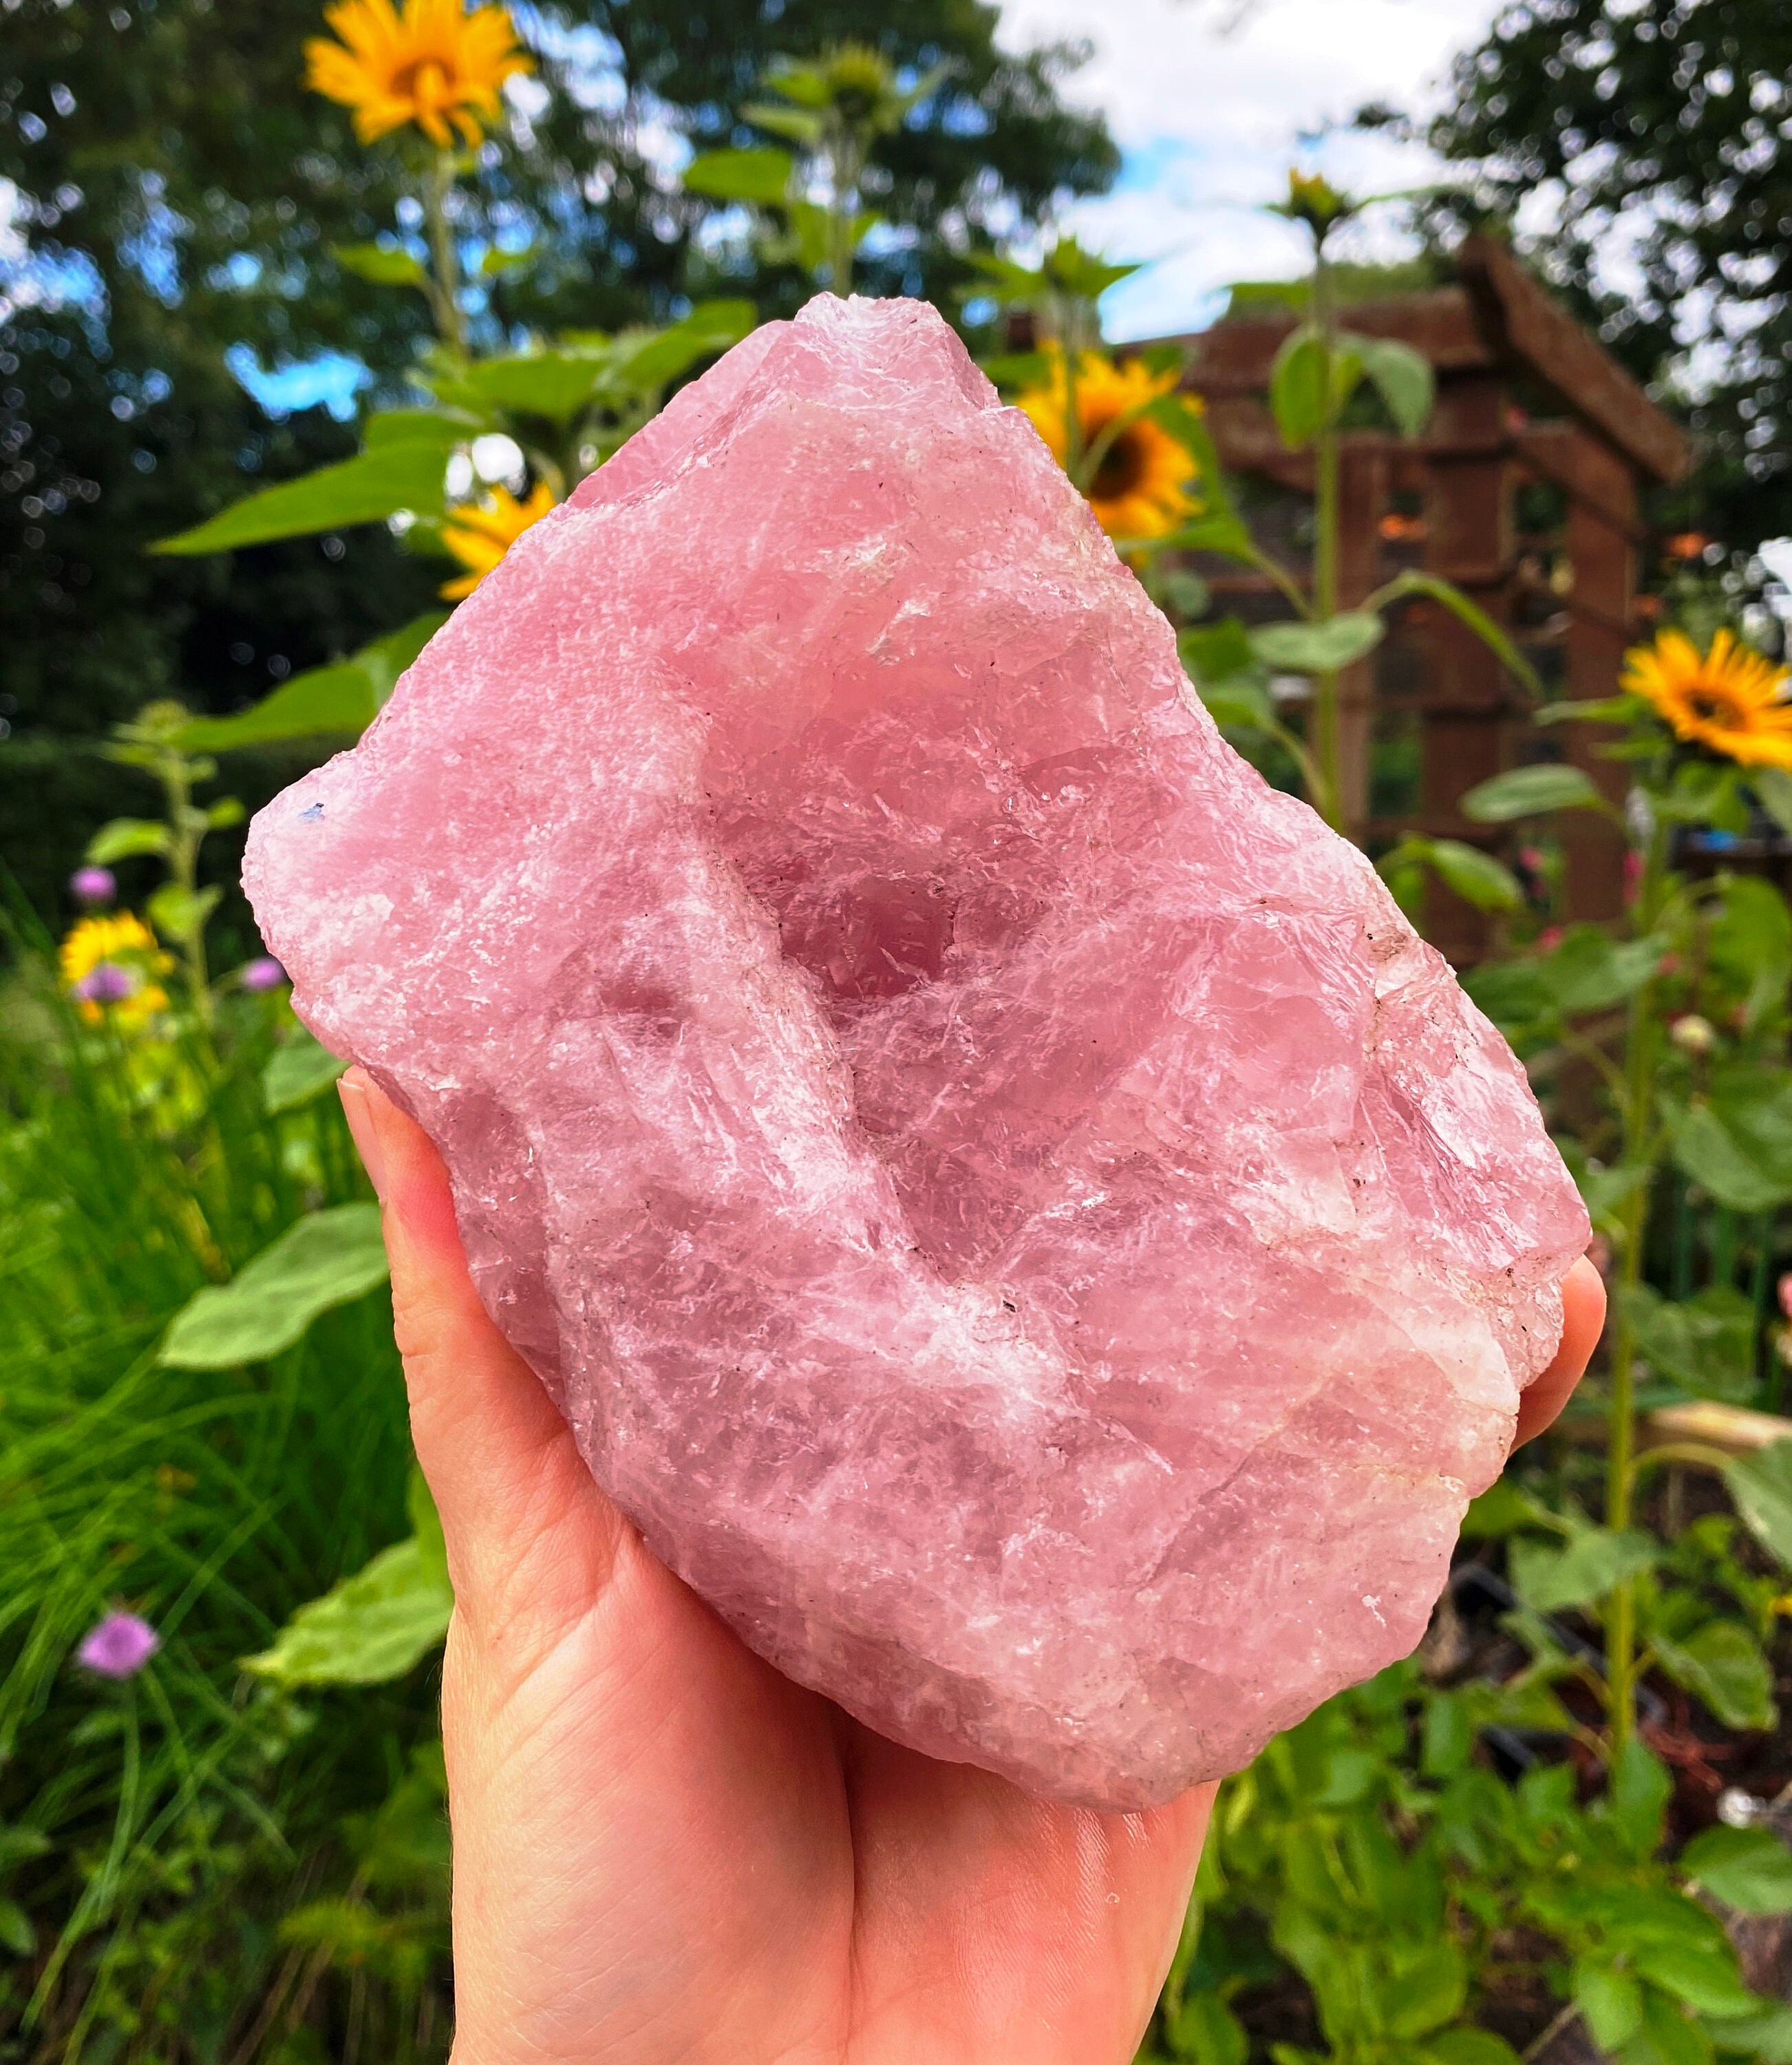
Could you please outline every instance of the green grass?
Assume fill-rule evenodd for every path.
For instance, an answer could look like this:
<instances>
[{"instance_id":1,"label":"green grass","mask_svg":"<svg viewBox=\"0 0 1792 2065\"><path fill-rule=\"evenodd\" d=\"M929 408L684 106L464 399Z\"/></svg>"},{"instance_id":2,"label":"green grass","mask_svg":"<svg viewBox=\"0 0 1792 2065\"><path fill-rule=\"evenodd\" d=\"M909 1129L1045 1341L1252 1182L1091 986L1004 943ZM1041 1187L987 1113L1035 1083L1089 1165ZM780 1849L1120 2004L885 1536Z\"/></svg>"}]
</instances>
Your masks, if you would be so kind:
<instances>
[{"instance_id":1,"label":"green grass","mask_svg":"<svg viewBox=\"0 0 1792 2065\"><path fill-rule=\"evenodd\" d=\"M212 1045L190 1033L172 1048L132 1047L70 1020L26 956L18 963L0 1032L0 1898L14 1902L0 1961L0 2058L244 2060L438 2051L443 1849L392 1825L392 1800L417 1820L418 1779L407 1776L436 1729L433 1665L390 1687L293 1698L250 1679L239 1661L266 1647L286 1615L409 1530L403 1501L410 1451L387 1298L380 1291L319 1320L299 1346L263 1366L212 1373L167 1369L155 1358L167 1322L203 1284L224 1279L304 1211L368 1194L332 1093L273 1121L263 1110L258 1074L290 1019L281 999L231 997ZM142 1614L164 1647L135 1680L113 1686L80 1669L72 1654L84 1631L115 1606Z\"/></svg>"}]
</instances>

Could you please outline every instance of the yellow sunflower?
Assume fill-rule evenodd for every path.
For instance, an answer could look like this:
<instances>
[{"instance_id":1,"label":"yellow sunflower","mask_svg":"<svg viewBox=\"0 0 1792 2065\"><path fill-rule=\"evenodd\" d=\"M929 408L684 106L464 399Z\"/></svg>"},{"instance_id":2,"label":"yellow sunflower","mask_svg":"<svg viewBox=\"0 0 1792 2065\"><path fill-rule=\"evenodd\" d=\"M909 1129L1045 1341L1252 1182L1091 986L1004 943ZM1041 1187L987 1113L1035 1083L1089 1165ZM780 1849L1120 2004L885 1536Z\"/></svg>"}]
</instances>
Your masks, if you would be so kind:
<instances>
[{"instance_id":1,"label":"yellow sunflower","mask_svg":"<svg viewBox=\"0 0 1792 2065\"><path fill-rule=\"evenodd\" d=\"M458 600L468 595L498 564L514 541L555 507L555 498L545 483L538 483L526 501L519 501L502 486L495 487L481 503L461 505L450 512L443 524L442 539L451 553L469 572L443 586L439 592L443 599Z\"/></svg>"},{"instance_id":2,"label":"yellow sunflower","mask_svg":"<svg viewBox=\"0 0 1792 2065\"><path fill-rule=\"evenodd\" d=\"M531 69L531 60L517 48L515 26L503 6L485 6L464 13L461 0L405 0L401 14L389 0L340 0L325 10L325 18L341 42L317 37L306 42L307 86L354 111L354 127L362 143L370 143L407 124L414 124L441 149L452 146L451 122L470 148L480 142L482 121L495 121L500 110L499 89L506 77Z\"/></svg>"},{"instance_id":3,"label":"yellow sunflower","mask_svg":"<svg viewBox=\"0 0 1792 2065\"><path fill-rule=\"evenodd\" d=\"M161 949L151 932L134 914L123 912L90 916L78 922L63 941L59 957L63 981L83 1020L95 1025L108 1019L121 1030L134 1032L168 1008L168 997L157 979L173 966L171 956Z\"/></svg>"},{"instance_id":4,"label":"yellow sunflower","mask_svg":"<svg viewBox=\"0 0 1792 2065\"><path fill-rule=\"evenodd\" d=\"M1649 703L1682 741L1693 742L1745 765L1769 766L1792 770L1792 704L1784 700L1789 670L1740 645L1728 630L1719 630L1704 655L1682 632L1668 628L1650 645L1629 652L1621 687Z\"/></svg>"},{"instance_id":5,"label":"yellow sunflower","mask_svg":"<svg viewBox=\"0 0 1792 2065\"><path fill-rule=\"evenodd\" d=\"M1096 463L1084 491L1104 529L1113 538L1149 539L1173 532L1200 506L1193 492L1197 468L1187 449L1161 426L1136 413L1176 387L1178 376L1173 370L1155 374L1138 359L1120 365L1092 351L1081 355L1075 384L1080 451ZM1048 383L1019 394L1016 402L1062 465L1069 462L1068 384L1062 354L1053 350Z\"/></svg>"}]
</instances>

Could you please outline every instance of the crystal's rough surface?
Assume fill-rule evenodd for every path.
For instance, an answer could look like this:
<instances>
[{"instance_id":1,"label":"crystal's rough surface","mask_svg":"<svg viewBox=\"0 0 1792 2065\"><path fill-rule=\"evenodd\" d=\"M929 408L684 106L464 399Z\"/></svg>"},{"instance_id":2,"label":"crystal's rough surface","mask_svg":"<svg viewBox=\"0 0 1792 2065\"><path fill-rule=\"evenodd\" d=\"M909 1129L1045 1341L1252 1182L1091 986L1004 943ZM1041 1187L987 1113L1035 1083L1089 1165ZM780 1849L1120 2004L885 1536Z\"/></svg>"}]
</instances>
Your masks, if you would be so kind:
<instances>
[{"instance_id":1,"label":"crystal's rough surface","mask_svg":"<svg viewBox=\"0 0 1792 2065\"><path fill-rule=\"evenodd\" d=\"M304 1019L404 1102L445 1151L474 1275L492 1315L559 1400L595 1474L662 1555L762 1655L896 1739L1068 1800L1132 1807L1235 1767L1326 1695L1410 1650L1439 1591L1464 1503L1502 1465L1520 1392L1556 1346L1560 1281L1588 1229L1517 1065L1353 849L1238 760L1185 693L1172 636L1022 415L1006 408L926 306L823 299L744 341L522 540L432 642L358 747L296 784L256 820L244 879Z\"/></svg>"}]
</instances>

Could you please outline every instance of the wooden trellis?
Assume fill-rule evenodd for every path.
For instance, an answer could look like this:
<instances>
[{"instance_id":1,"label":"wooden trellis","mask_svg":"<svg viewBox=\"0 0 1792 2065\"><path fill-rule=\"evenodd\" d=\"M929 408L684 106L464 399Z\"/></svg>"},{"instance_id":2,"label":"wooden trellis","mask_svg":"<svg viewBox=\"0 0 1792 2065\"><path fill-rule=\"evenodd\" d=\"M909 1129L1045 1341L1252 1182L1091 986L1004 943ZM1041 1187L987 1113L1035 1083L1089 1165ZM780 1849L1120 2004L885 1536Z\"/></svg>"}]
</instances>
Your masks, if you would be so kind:
<instances>
[{"instance_id":1,"label":"wooden trellis","mask_svg":"<svg viewBox=\"0 0 1792 2065\"><path fill-rule=\"evenodd\" d=\"M1403 567L1419 566L1451 580L1511 634L1556 697L1612 693L1625 649L1645 632L1634 608L1642 494L1684 475L1692 455L1684 433L1499 244L1471 238L1456 254L1457 285L1348 308L1349 329L1415 346L1437 373L1437 406L1426 434L1412 442L1374 429L1345 433L1341 607L1352 608ZM1345 810L1351 830L1374 851L1409 829L1500 847L1505 837L1463 819L1457 800L1479 781L1524 760L1559 757L1584 768L1614 801L1624 794L1623 769L1593 755L1600 735L1585 725L1540 731L1526 721L1526 698L1484 646L1435 603L1404 602L1382 648L1344 676L1340 694ZM1290 313L1249 313L1177 341L1189 353L1188 387L1204 396L1222 463L1248 484L1247 507L1265 543L1298 562L1312 487L1312 459L1285 451L1265 401L1271 362L1294 319ZM1605 919L1620 909L1622 847L1615 830L1592 813L1576 813L1561 822L1570 915ZM1253 623L1286 614L1267 581L1217 561L1201 564L1220 604ZM1439 887L1427 929L1453 959L1471 960L1484 949L1485 920Z\"/></svg>"}]
</instances>

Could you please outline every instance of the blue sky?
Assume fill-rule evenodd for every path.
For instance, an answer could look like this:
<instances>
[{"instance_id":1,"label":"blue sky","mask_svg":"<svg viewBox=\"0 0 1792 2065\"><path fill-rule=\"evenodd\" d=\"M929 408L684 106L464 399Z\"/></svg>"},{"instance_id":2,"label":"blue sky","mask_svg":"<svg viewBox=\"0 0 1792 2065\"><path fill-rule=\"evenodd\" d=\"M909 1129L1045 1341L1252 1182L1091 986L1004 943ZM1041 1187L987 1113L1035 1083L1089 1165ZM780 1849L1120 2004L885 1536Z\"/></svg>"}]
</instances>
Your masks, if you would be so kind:
<instances>
[{"instance_id":1,"label":"blue sky","mask_svg":"<svg viewBox=\"0 0 1792 2065\"><path fill-rule=\"evenodd\" d=\"M1261 213L1261 205L1285 189L1287 165L1296 160L1358 191L1381 191L1423 182L1435 168L1427 153L1378 137L1326 132L1372 100L1423 111L1435 105L1451 56L1476 42L1495 13L1496 0L1004 0L1000 38L1011 49L1068 38L1094 45L1092 61L1065 85L1068 98L1104 110L1125 158L1115 191L1072 209L1066 224L1109 257L1157 261L1112 292L1103 308L1108 334L1116 341L1185 332L1212 320L1221 290L1233 279L1296 276L1305 266L1302 233ZM1393 256L1401 247L1394 218L1362 224L1358 255Z\"/></svg>"}]
</instances>

